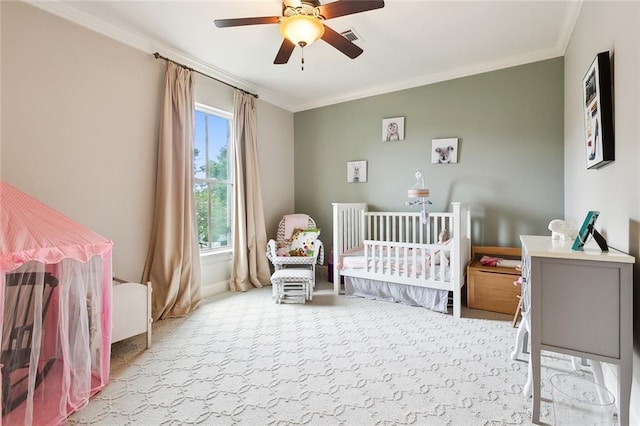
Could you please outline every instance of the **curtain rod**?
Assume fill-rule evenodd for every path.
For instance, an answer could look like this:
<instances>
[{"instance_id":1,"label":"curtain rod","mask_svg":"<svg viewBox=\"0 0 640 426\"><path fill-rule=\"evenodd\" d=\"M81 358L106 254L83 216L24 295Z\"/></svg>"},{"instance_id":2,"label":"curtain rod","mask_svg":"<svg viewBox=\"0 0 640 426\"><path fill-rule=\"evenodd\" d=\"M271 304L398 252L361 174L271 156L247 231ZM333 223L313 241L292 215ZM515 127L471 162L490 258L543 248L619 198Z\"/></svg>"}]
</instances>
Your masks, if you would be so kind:
<instances>
[{"instance_id":1,"label":"curtain rod","mask_svg":"<svg viewBox=\"0 0 640 426\"><path fill-rule=\"evenodd\" d=\"M241 91L246 94L250 95L256 98L260 98L258 95L240 88L233 85L224 81L184 65L161 55L157 51L152 55L157 59L162 59L166 61L171 62L177 65L206 77L214 80L221 83L233 88Z\"/></svg>"}]
</instances>

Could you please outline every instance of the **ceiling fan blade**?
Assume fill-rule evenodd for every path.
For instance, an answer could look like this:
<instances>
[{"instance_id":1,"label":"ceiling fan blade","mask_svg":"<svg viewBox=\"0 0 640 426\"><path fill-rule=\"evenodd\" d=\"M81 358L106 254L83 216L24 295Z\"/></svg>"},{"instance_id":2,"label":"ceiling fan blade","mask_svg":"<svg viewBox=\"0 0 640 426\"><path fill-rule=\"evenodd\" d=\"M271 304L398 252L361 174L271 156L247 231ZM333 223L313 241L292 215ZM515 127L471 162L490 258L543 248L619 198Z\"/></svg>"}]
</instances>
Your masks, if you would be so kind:
<instances>
[{"instance_id":1,"label":"ceiling fan blade","mask_svg":"<svg viewBox=\"0 0 640 426\"><path fill-rule=\"evenodd\" d=\"M289 40L285 38L283 41L274 61L274 64L286 64L288 61L295 47L295 45Z\"/></svg>"},{"instance_id":2,"label":"ceiling fan blade","mask_svg":"<svg viewBox=\"0 0 640 426\"><path fill-rule=\"evenodd\" d=\"M320 13L325 19L329 19L342 16L368 11L378 9L384 7L384 0L339 0L319 6Z\"/></svg>"},{"instance_id":3,"label":"ceiling fan blade","mask_svg":"<svg viewBox=\"0 0 640 426\"><path fill-rule=\"evenodd\" d=\"M270 17L260 17L244 18L222 19L218 19L214 20L215 27L222 28L240 26L254 25L261 24L274 24L279 22L280 18L279 16L274 16Z\"/></svg>"},{"instance_id":4,"label":"ceiling fan blade","mask_svg":"<svg viewBox=\"0 0 640 426\"><path fill-rule=\"evenodd\" d=\"M334 47L349 57L349 58L354 59L364 52L363 50L352 42L337 32L326 25L324 25L325 29L324 33L321 38L326 42Z\"/></svg>"}]
</instances>

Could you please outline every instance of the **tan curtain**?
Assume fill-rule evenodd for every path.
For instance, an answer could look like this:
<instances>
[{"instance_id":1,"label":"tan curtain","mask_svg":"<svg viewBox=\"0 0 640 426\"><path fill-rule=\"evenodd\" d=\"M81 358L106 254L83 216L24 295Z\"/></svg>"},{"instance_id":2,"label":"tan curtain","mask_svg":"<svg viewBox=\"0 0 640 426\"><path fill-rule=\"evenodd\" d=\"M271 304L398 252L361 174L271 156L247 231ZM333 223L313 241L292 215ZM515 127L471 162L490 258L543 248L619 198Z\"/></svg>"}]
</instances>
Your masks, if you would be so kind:
<instances>
[{"instance_id":1,"label":"tan curtain","mask_svg":"<svg viewBox=\"0 0 640 426\"><path fill-rule=\"evenodd\" d=\"M261 192L257 152L257 123L255 105L255 98L236 89L234 97L235 148L234 189L234 214L233 263L230 287L232 291L246 291L252 288L265 286L270 280L270 270L266 253L267 242Z\"/></svg>"},{"instance_id":2,"label":"tan curtain","mask_svg":"<svg viewBox=\"0 0 640 426\"><path fill-rule=\"evenodd\" d=\"M142 282L151 281L153 289L153 319L160 319L184 316L197 307L201 299L200 266L195 207L193 165L194 99L193 91L195 79L193 72L168 61L165 76L165 84L161 112L157 165L157 172L154 215L150 245L143 275Z\"/></svg>"}]
</instances>

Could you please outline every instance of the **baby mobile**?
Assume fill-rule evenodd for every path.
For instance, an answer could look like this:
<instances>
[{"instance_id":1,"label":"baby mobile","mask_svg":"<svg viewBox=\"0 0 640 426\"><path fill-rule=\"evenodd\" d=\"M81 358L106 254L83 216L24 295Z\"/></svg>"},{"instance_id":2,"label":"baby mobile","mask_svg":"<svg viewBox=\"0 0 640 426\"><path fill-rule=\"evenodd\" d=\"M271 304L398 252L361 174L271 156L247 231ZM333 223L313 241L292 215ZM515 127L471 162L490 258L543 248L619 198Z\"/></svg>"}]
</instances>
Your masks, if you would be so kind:
<instances>
[{"instance_id":1,"label":"baby mobile","mask_svg":"<svg viewBox=\"0 0 640 426\"><path fill-rule=\"evenodd\" d=\"M429 216L428 204L433 204L428 200L429 194L429 189L425 187L423 172L419 170L415 172L416 183L413 187L408 190L408 198L413 200L406 201L405 204L411 206L417 205L421 205L422 209L420 217L423 224L427 223Z\"/></svg>"}]
</instances>

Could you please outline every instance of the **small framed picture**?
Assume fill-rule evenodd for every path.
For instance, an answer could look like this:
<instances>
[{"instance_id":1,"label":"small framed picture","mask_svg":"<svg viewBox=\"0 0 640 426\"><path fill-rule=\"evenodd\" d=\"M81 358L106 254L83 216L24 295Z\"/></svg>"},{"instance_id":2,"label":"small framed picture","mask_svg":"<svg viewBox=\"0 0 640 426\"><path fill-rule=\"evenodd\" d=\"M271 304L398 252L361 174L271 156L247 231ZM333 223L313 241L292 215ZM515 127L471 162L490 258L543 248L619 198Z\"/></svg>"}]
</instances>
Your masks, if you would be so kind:
<instances>
[{"instance_id":1,"label":"small framed picture","mask_svg":"<svg viewBox=\"0 0 640 426\"><path fill-rule=\"evenodd\" d=\"M367 182L367 161L348 161L347 164L347 183L358 183Z\"/></svg>"},{"instance_id":2,"label":"small framed picture","mask_svg":"<svg viewBox=\"0 0 640 426\"><path fill-rule=\"evenodd\" d=\"M432 139L432 148L431 163L438 164L436 163L446 164L458 162L458 138L445 138L441 139Z\"/></svg>"},{"instance_id":3,"label":"small framed picture","mask_svg":"<svg viewBox=\"0 0 640 426\"><path fill-rule=\"evenodd\" d=\"M386 118L382 120L382 141L389 142L395 141L399 141L404 139L404 117L396 117L394 118Z\"/></svg>"}]
</instances>

